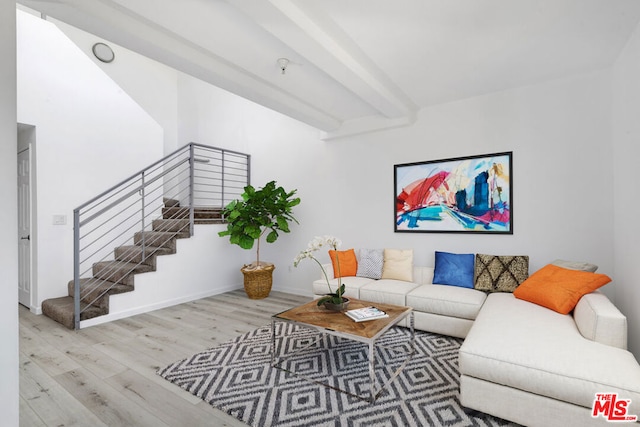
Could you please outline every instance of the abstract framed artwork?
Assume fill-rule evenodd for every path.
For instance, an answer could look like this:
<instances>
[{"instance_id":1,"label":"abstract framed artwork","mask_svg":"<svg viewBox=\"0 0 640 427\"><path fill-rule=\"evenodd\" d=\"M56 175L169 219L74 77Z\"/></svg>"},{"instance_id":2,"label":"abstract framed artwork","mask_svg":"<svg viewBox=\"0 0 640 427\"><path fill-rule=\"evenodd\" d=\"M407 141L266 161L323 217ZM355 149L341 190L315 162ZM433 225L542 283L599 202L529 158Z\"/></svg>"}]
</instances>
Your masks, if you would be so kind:
<instances>
[{"instance_id":1,"label":"abstract framed artwork","mask_svg":"<svg viewBox=\"0 0 640 427\"><path fill-rule=\"evenodd\" d=\"M395 222L394 231L399 232L467 233L513 234L513 217L512 152L498 153L420 162L394 165L394 200Z\"/></svg>"}]
</instances>

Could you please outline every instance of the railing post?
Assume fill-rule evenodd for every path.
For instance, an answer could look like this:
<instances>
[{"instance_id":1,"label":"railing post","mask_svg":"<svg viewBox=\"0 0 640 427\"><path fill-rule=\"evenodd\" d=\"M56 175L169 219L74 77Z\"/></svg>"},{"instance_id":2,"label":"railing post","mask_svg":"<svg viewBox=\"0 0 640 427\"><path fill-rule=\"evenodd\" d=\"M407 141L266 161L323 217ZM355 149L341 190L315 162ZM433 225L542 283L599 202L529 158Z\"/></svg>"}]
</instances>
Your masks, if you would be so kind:
<instances>
[{"instance_id":1,"label":"railing post","mask_svg":"<svg viewBox=\"0 0 640 427\"><path fill-rule=\"evenodd\" d=\"M250 185L250 165L251 155L247 154L246 156L247 162L247 175L246 179L247 185Z\"/></svg>"},{"instance_id":2,"label":"railing post","mask_svg":"<svg viewBox=\"0 0 640 427\"><path fill-rule=\"evenodd\" d=\"M189 221L190 225L189 228L190 236L194 236L194 186L195 178L194 174L195 168L195 148L194 144L190 144L189 159L189 174L190 172L189 181Z\"/></svg>"},{"instance_id":3,"label":"railing post","mask_svg":"<svg viewBox=\"0 0 640 427\"><path fill-rule=\"evenodd\" d=\"M75 209L74 212L74 274L74 329L77 330L80 328L80 302L81 298L80 291L80 224L79 215L80 217L79 209Z\"/></svg>"},{"instance_id":4,"label":"railing post","mask_svg":"<svg viewBox=\"0 0 640 427\"><path fill-rule=\"evenodd\" d=\"M141 234L142 258L142 262L146 261L145 228L145 171L142 171L141 174L141 190L140 190L142 206L141 207Z\"/></svg>"},{"instance_id":5,"label":"railing post","mask_svg":"<svg viewBox=\"0 0 640 427\"><path fill-rule=\"evenodd\" d=\"M223 149L221 152L221 160L222 158L221 165L221 208L225 208L225 152Z\"/></svg>"}]
</instances>

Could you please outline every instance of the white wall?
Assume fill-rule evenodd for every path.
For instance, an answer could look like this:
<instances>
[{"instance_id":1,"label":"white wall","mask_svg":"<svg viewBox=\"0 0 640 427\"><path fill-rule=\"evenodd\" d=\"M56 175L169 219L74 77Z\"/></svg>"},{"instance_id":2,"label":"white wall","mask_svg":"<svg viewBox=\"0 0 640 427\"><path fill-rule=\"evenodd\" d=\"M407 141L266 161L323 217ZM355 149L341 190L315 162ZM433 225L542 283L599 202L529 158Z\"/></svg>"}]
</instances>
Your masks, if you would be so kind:
<instances>
[{"instance_id":1,"label":"white wall","mask_svg":"<svg viewBox=\"0 0 640 427\"><path fill-rule=\"evenodd\" d=\"M83 53L89 58L106 74L129 96L136 102L163 128L164 146L164 151L166 155L191 141L179 141L177 133L178 125L177 112L177 78L179 73L175 70L149 58L145 57L109 41L99 39L94 35L86 32L57 20L51 19L62 32L74 42ZM98 42L102 42L108 44L114 52L115 58L113 62L109 63L100 62L92 53L92 46Z\"/></svg>"},{"instance_id":2,"label":"white wall","mask_svg":"<svg viewBox=\"0 0 640 427\"><path fill-rule=\"evenodd\" d=\"M180 119L179 140L194 141L218 147L251 154L251 183L258 188L273 179L288 190L295 189L310 171L301 169L300 164L306 167L309 157L315 155L313 149L324 149L325 145L319 138L320 132L314 128L189 76L181 75L179 79L179 115ZM225 257L235 283L242 283L242 275L238 269L244 264L249 263L255 259L255 251L238 251L236 246L228 244L228 237L223 238L215 237L226 243L215 256ZM292 259L298 246L287 244L301 227L293 223L291 234L282 234L278 241L272 245L263 244L261 250L261 260L273 261L269 251L285 251L286 256L282 257L288 261L290 254ZM281 260L274 273L274 287L281 286L283 272L288 271L287 263ZM296 291L310 294L308 287L303 286ZM296 213L302 211L296 208Z\"/></svg>"},{"instance_id":3,"label":"white wall","mask_svg":"<svg viewBox=\"0 0 640 427\"><path fill-rule=\"evenodd\" d=\"M0 339L2 343L0 350L0 410L2 416L2 424L8 426L19 426L18 325L18 298L17 287L18 279L17 208L13 201L17 200L17 134L16 101L16 65L15 2L10 0L0 0L0 75L0 194L7 203L0 211L0 268L2 272L0 283Z\"/></svg>"},{"instance_id":4,"label":"white wall","mask_svg":"<svg viewBox=\"0 0 640 427\"><path fill-rule=\"evenodd\" d=\"M614 277L613 258L611 111L611 72L601 71L423 109L414 126L327 142L320 140L317 131L296 121L188 77L181 78L179 85L181 127L179 133L184 138L247 152L252 155L252 182L259 186L274 178L287 189L297 188L303 203L294 211L301 224L292 226L293 232L262 248L262 259L276 263L274 288L309 295L309 282L320 274L315 263L303 263L296 270L291 261L315 234L335 234L344 241L343 247L377 247L414 248L416 264L433 265L434 251L530 255L531 273L557 258L589 261L599 265L599 271ZM495 152L514 151L514 235L409 234L393 232L393 164ZM613 282L602 290L613 298L617 284ZM254 256L248 253L242 263Z\"/></svg>"},{"instance_id":5,"label":"white wall","mask_svg":"<svg viewBox=\"0 0 640 427\"><path fill-rule=\"evenodd\" d=\"M488 95L420 110L416 124L410 127L318 144L291 140L286 147L277 151L290 154L285 161L276 160L272 171L279 174L281 168L295 168L297 178L293 183L299 188L302 201L300 218L302 225L291 242L294 246L274 249L272 255L281 267L279 281L282 286L297 288L319 274L312 264L283 275L282 270L314 234L336 234L344 241L344 247L381 247L414 248L416 264L433 266L434 251L501 254L525 254L530 256L530 272L557 258L588 261L600 265L599 271L613 276L613 256L611 114L610 72L604 71ZM495 152L513 151L514 235L409 234L393 232L393 164ZM603 290L612 297L615 284Z\"/></svg>"},{"instance_id":6,"label":"white wall","mask_svg":"<svg viewBox=\"0 0 640 427\"><path fill-rule=\"evenodd\" d=\"M243 287L243 279L239 269L242 265L241 259L246 255L240 247L229 247L228 243L216 234L225 228L223 225L195 225L194 236L187 239L178 239L176 254L157 257L157 271L136 275L134 279L135 291L133 292L110 296L110 314L81 322L82 328L174 305L207 297Z\"/></svg>"},{"instance_id":7,"label":"white wall","mask_svg":"<svg viewBox=\"0 0 640 427\"><path fill-rule=\"evenodd\" d=\"M18 121L36 126L37 140L37 227L38 233L37 248L38 270L36 311L44 299L67 295L67 282L73 278L73 209L163 156L163 132L159 125L53 24L32 15L19 11L17 24L18 74ZM53 225L53 215L67 215L67 225Z\"/></svg>"},{"instance_id":8,"label":"white wall","mask_svg":"<svg viewBox=\"0 0 640 427\"><path fill-rule=\"evenodd\" d=\"M640 159L640 122L639 118L640 110L640 26L638 26L620 56L613 69L613 142L614 160L613 164L615 204L614 219L615 243L614 247L615 259L615 279L617 283L616 300L621 310L627 316L629 328L629 348L640 360L640 286L640 251L639 247L640 237L640 228L637 224L640 205L638 179L638 159Z\"/></svg>"}]
</instances>

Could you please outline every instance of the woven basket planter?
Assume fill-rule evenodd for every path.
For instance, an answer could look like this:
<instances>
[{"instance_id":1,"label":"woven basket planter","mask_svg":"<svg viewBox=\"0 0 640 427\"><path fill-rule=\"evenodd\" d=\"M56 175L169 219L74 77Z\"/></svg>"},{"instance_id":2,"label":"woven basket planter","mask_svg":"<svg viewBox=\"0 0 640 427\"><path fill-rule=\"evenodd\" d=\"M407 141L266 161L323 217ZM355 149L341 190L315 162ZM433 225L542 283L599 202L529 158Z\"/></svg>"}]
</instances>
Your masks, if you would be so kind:
<instances>
[{"instance_id":1,"label":"woven basket planter","mask_svg":"<svg viewBox=\"0 0 640 427\"><path fill-rule=\"evenodd\" d=\"M244 288L247 295L250 299L262 299L268 296L272 287L272 274L275 267L273 264L268 264L259 269L253 268L246 268L250 266L244 266L241 270L244 276Z\"/></svg>"}]
</instances>

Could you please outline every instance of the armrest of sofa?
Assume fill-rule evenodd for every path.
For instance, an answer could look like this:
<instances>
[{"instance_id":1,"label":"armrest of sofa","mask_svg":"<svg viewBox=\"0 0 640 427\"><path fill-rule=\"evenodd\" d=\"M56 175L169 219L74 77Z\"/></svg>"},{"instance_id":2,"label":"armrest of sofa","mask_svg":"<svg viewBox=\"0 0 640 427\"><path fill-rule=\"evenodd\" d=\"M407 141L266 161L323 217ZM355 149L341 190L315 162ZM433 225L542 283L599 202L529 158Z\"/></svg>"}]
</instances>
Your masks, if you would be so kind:
<instances>
[{"instance_id":1,"label":"armrest of sofa","mask_svg":"<svg viewBox=\"0 0 640 427\"><path fill-rule=\"evenodd\" d=\"M586 338L604 344L627 350L627 319L603 293L597 291L585 295L580 299L574 310L573 316L579 331Z\"/></svg>"}]
</instances>

